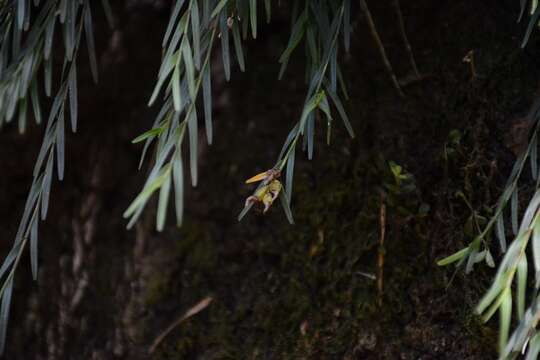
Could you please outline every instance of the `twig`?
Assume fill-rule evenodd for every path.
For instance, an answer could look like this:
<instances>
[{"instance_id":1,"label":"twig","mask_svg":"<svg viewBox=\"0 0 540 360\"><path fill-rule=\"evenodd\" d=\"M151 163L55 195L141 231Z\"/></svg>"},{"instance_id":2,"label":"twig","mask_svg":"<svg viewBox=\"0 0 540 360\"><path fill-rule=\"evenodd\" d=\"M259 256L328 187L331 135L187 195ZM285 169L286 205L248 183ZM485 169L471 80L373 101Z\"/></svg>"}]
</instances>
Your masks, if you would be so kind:
<instances>
[{"instance_id":1,"label":"twig","mask_svg":"<svg viewBox=\"0 0 540 360\"><path fill-rule=\"evenodd\" d=\"M172 330L189 318L197 314L209 306L213 299L212 297L206 297L200 301L195 305L191 308L183 315L173 323L156 338L152 344L149 350L149 354L153 353L159 345Z\"/></svg>"},{"instance_id":2,"label":"twig","mask_svg":"<svg viewBox=\"0 0 540 360\"><path fill-rule=\"evenodd\" d=\"M477 78L478 76L476 70L475 62L474 57L474 50L470 50L465 56L463 59L464 64L465 63L467 63L470 65L470 69L472 77L473 80Z\"/></svg>"},{"instance_id":3,"label":"twig","mask_svg":"<svg viewBox=\"0 0 540 360\"><path fill-rule=\"evenodd\" d=\"M377 31L369 9L365 0L360 0L360 6L365 15L373 38L379 51L387 71L392 80L394 86L401 97L404 97L404 93L402 91L398 81L390 63L387 56L379 35Z\"/></svg>"},{"instance_id":4,"label":"twig","mask_svg":"<svg viewBox=\"0 0 540 360\"><path fill-rule=\"evenodd\" d=\"M402 14L399 0L394 0L393 4L397 15L402 39L408 53L410 63L417 78L420 78L420 76L415 60L410 43L406 34L406 32Z\"/></svg>"},{"instance_id":5,"label":"twig","mask_svg":"<svg viewBox=\"0 0 540 360\"><path fill-rule=\"evenodd\" d=\"M380 232L378 253L377 266L377 281L378 301L378 305L382 307L383 293L383 283L384 261L385 253L384 244L386 229L386 206L384 200L384 195L381 191L380 198L380 209L379 218Z\"/></svg>"}]
</instances>

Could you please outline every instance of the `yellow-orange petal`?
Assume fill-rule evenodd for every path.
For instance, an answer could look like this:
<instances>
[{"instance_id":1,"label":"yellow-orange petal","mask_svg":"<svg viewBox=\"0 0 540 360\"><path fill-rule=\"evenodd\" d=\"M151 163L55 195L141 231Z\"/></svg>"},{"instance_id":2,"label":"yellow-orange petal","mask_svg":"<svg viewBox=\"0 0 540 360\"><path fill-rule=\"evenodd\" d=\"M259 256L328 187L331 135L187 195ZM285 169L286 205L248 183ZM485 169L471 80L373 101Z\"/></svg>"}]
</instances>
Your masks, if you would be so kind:
<instances>
[{"instance_id":1,"label":"yellow-orange petal","mask_svg":"<svg viewBox=\"0 0 540 360\"><path fill-rule=\"evenodd\" d=\"M263 180L268 176L267 171L260 173L250 178L245 182L246 184L251 183L258 182Z\"/></svg>"}]
</instances>

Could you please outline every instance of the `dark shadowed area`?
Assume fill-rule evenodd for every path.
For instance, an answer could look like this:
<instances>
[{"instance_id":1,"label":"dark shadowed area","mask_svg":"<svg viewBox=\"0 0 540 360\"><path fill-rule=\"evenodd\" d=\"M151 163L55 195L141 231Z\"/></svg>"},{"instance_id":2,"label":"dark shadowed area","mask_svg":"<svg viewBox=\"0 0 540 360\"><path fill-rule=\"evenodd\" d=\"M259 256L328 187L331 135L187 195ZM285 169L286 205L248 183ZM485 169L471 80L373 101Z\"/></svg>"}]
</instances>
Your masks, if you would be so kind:
<instances>
[{"instance_id":1,"label":"dark shadowed area","mask_svg":"<svg viewBox=\"0 0 540 360\"><path fill-rule=\"evenodd\" d=\"M65 181L54 181L48 218L40 224L40 266L38 282L32 282L27 254L17 272L5 359L496 359L496 322L483 325L472 312L495 271L480 263L472 276L437 266L435 261L460 249L473 238L472 208L487 217L512 167L521 139L512 132L529 107L538 87L538 35L524 52L519 47L524 25L516 23L518 8L512 1L402 1L403 17L422 78L403 87L405 98L397 96L357 3L353 1L353 32L351 50L342 65L351 100L345 104L357 137L351 140L340 122L335 121L331 145L327 147L323 120L318 118L314 159L309 162L304 153L297 153L292 206L296 224L289 225L280 206L275 206L265 215L252 210L240 224L236 218L253 189L244 180L272 166L289 131L299 117L306 91L302 56L296 53L282 81L277 81L279 55L290 34L287 3L282 1L271 24L260 24L258 39L247 42L245 74L235 69L228 84L221 74L221 57L213 58L215 135L213 145L207 146L201 125L200 184L187 190L185 221L179 230L170 215L164 232L155 232L155 200L133 230L127 231L122 214L140 190L149 166L136 170L142 148L130 141L151 127L157 108L147 108L159 66L162 40L170 12L168 1L150 0L113 1L116 27L110 30L101 12L96 11L96 39L101 79L94 85L84 56L80 62L79 130L67 136ZM24 205L44 129L33 124L24 136L12 125L0 131L0 249L3 255L10 249ZM411 69L396 20L386 1L367 1L398 79L407 79ZM179 324L149 353L153 340L207 296L213 299L202 310ZM472 50L475 64L462 60ZM386 235L381 248L381 227Z\"/></svg>"}]
</instances>

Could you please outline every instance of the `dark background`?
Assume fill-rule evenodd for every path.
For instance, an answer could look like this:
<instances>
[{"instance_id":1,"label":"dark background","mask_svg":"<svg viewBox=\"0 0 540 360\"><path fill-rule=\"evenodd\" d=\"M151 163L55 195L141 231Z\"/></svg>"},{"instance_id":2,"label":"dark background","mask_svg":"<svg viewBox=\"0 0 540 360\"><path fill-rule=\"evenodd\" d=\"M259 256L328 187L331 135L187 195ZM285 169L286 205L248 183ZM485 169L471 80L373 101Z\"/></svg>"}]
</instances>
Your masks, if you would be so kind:
<instances>
[{"instance_id":1,"label":"dark background","mask_svg":"<svg viewBox=\"0 0 540 360\"><path fill-rule=\"evenodd\" d=\"M323 122L316 127L317 140L313 162L298 153L293 199L296 226L289 225L278 205L265 216L252 212L239 224L235 219L251 189L243 184L245 179L270 167L301 110L305 94L302 57L296 53L282 81L277 81L278 59L289 36L288 4L282 1L270 25L260 24L258 40L247 41L247 73L235 70L230 83L225 82L220 70L220 55L214 58L215 144L200 150L200 185L187 191L185 224L179 230L171 223L161 234L154 231L155 205L149 206L135 230L126 231L122 213L141 188L148 166L136 171L141 149L130 141L151 126L157 109L145 107L158 72L162 38L170 15L166 0L113 1L116 26L112 31L96 6L95 16L101 81L94 85L85 59L80 61L79 86L80 128L68 136L65 181L54 183L48 219L40 225L40 269L38 282L32 282L28 258L18 267L5 359L483 359L496 357L496 322L482 325L471 313L494 272L482 264L469 276L436 266L435 261L454 252L471 240L470 210L457 194L461 192L479 214L488 216L514 161L513 149L522 141L514 132L537 92L538 36L534 36L525 51L518 49L525 25L516 23L518 4L511 1L401 1L405 24L423 80L405 86L406 98L400 98L391 84L357 3L353 1L353 34L350 54L341 54L341 64L351 93L347 108L358 138L351 140L341 126L334 126L332 145L326 146ZM7 254L15 234L44 130L34 126L23 136L12 126L0 132L0 249ZM389 1L367 1L398 78L406 78L411 69ZM383 295L378 294L375 282L362 273L377 274L380 192L388 194ZM148 350L155 338L186 311L208 295L214 299L209 307L177 327L150 357ZM405 186L396 188L387 161L394 161L412 176ZM476 77L462 58L473 49Z\"/></svg>"}]
</instances>

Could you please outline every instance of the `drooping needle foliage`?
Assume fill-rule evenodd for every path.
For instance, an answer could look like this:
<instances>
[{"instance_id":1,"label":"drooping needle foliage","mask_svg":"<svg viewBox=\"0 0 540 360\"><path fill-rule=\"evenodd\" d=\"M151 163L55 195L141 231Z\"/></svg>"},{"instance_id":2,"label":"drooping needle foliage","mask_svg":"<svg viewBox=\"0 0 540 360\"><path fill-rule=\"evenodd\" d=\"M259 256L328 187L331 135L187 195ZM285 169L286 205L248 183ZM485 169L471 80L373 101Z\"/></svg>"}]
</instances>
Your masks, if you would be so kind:
<instances>
[{"instance_id":1,"label":"drooping needle foliage","mask_svg":"<svg viewBox=\"0 0 540 360\"><path fill-rule=\"evenodd\" d=\"M77 128L78 101L77 88L77 61L84 38L87 48L93 77L97 82L97 64L95 52L91 6L89 0L72 1L64 0L60 1L54 0L41 1L40 0L0 1L0 127L16 119L20 133L24 132L28 125L27 119L31 110L38 125L44 120L46 128L42 145L33 170L33 180L13 246L0 268L0 278L2 282L0 289L1 306L0 311L0 353L4 348L6 331L15 272L25 247L29 245L33 278L37 278L38 258L38 231L39 221L46 218L49 202L49 196L55 170L60 181L64 177L65 129L69 125L74 133ZM62 40L64 52L63 63L60 73L55 77L59 79L56 90L53 72L54 56L59 54L53 48L54 42L58 37ZM43 112L40 93L53 100L48 114ZM110 8L108 2L104 0L103 5L110 17Z\"/></svg>"},{"instance_id":2,"label":"drooping needle foliage","mask_svg":"<svg viewBox=\"0 0 540 360\"><path fill-rule=\"evenodd\" d=\"M331 139L334 120L338 119L353 138L354 133L344 106L347 93L340 62L343 52L349 49L352 29L350 0L300 0L276 2L269 0L177 0L172 2L171 15L164 33L162 58L153 92L147 104L156 108L156 116L150 129L134 139L133 143L143 143L140 168L150 150L154 152L145 184L124 213L128 228L134 225L153 196L157 194L156 229L163 230L170 202L174 204L176 224L182 225L184 209L185 174L188 170L193 187L198 181L199 128L203 123L208 144L213 143L214 133L212 114L212 75L221 70L230 81L233 63L245 71L244 43L249 37L256 39L264 21L270 21L275 6L285 7L291 21L290 36L277 60L276 79L287 76L287 66L300 52L305 60L305 98L291 122L291 132L283 134L284 142L275 163L268 166L269 170L254 177L261 182L238 216L239 221L255 206L262 202L266 211L278 197L288 220L293 223L291 206L296 158L301 149L311 160L314 152L316 130L325 130L328 144ZM25 249L29 249L33 278L38 276L38 222L46 218L54 173L62 181L64 168L66 126L76 132L78 115L77 62L85 46L94 80L99 78L93 31L92 10L101 9L112 24L112 13L108 0L99 3L86 0L0 0L0 127L15 121L21 134L27 129L31 118L45 127L44 137L33 171L32 183L13 245L0 268L0 352L4 349L15 272ZM536 328L540 315L540 177L538 165L538 134L540 127L540 99L532 107L527 117L531 129L527 148L518 157L490 221L467 247L440 261L440 266L458 262L469 272L480 262L493 263L490 242L495 236L504 255L492 284L476 309L486 322L498 311L500 319L500 358L514 358L524 352L529 360L537 357L540 351L540 333ZM536 192L520 218L518 185L528 161L536 183ZM540 19L540 8L537 1L520 0L522 18L528 18L528 25L523 41L526 45ZM401 95L401 89L386 56L365 1L360 1L360 7L368 16L368 23L396 87ZM534 269L533 288L528 288L529 268ZM218 70L212 68L216 58L222 60ZM409 48L410 61L419 76ZM55 66L55 60L61 60L62 66Z\"/></svg>"},{"instance_id":3,"label":"drooping needle foliage","mask_svg":"<svg viewBox=\"0 0 540 360\"><path fill-rule=\"evenodd\" d=\"M216 4L210 1L203 1L201 6L198 1L178 1L173 10L163 42L164 54L155 89L148 104L153 105L162 93L161 109L151 129L134 140L134 142L144 142L143 158L151 143L155 140L155 161L143 189L123 215L129 219L128 227L132 226L138 218L154 192L159 192L156 226L159 231L164 226L170 192L174 188L174 193L177 225L181 225L183 213L184 171L182 149L186 127L188 132L189 166L193 187L197 184L198 120L196 103L201 89L207 140L211 145L213 134L211 107L212 101L210 59L217 37L221 46L221 56L226 79L230 80L231 64L230 40L232 36L237 63L243 72L245 65L242 43L250 35L256 39L259 10L256 1L220 1ZM350 134L354 135L339 94L346 94L341 71L338 62L339 48L349 48L351 27L350 22L350 2L346 0L342 2L328 1L294 1L291 14L292 27L289 41L279 60L281 66L279 77L283 76L294 50L304 45L307 62L307 92L300 118L287 137L274 168L280 172L285 169L285 191L280 193L280 199L288 219L293 222L290 206L293 178L296 145L301 135L310 160L313 152L316 112L320 112L325 119L329 140L333 119L330 107L331 102ZM264 7L267 19L271 18L271 1L265 1ZM250 202L239 215L240 220L254 204ZM340 47L340 37L344 43Z\"/></svg>"},{"instance_id":4,"label":"drooping needle foliage","mask_svg":"<svg viewBox=\"0 0 540 360\"><path fill-rule=\"evenodd\" d=\"M538 139L540 128L540 99L536 99L525 119L530 131L527 145L517 158L514 166L495 208L494 214L481 232L467 247L440 261L438 265L447 265L455 262L459 265L464 264L467 273L472 272L474 264L481 262L492 263L493 259L490 250L490 242L493 233L498 240L500 249L504 256L498 267L493 283L476 307L476 311L486 323L495 313L499 312L499 343L500 359L513 359L524 353L527 359L536 359L540 352L540 331L536 329L540 316L540 176L538 165ZM536 190L523 214L519 224L519 183L528 161L532 177L536 182ZM525 47L534 29L538 24L540 10L537 1L530 2L522 0L520 18L528 16L528 26L521 46ZM530 249L534 278L532 290L529 286L529 262L526 249ZM513 308L517 322L511 333ZM507 233L511 233L513 240L507 245ZM509 210L510 216L507 220L505 215ZM510 231L506 230L510 224Z\"/></svg>"},{"instance_id":5,"label":"drooping needle foliage","mask_svg":"<svg viewBox=\"0 0 540 360\"><path fill-rule=\"evenodd\" d=\"M3 351L15 272L25 248L29 245L33 277L37 278L38 223L46 218L55 167L59 180L63 179L66 119L74 133L77 128L77 61L82 44L86 44L91 72L96 82L98 77L98 65L95 52L91 4L89 0L0 1L0 127L17 119L19 131L24 133L32 114L37 124L45 123L45 135L33 172L33 180L13 247L1 267L0 351ZM151 129L134 139L133 143L144 143L140 167L152 145L155 153L147 179L142 189L125 212L129 228L136 222L154 193L159 193L156 220L157 231L164 229L170 197L173 197L177 225L181 226L184 210L184 163L188 165L192 185L196 186L198 178L199 121L203 119L208 144L212 143L214 134L212 116L212 58L220 56L226 80L230 80L233 55L241 71L246 69L243 46L248 37L257 38L258 29L264 22L260 18L271 21L272 1L203 0L176 0L162 41L163 55L154 90L147 105L160 107ZM329 143L334 117L341 119L350 135L355 136L341 100L347 96L339 63L340 53L349 48L351 33L350 0L336 1L325 0L298 1L282 5L290 8L292 26L290 38L278 60L282 67L276 77L282 78L294 53L304 49L306 61L306 99L273 167L277 174L285 173L284 192L278 179L274 180L274 199L279 194L287 218L293 222L290 205L297 144L303 148L310 160L313 155L316 123L323 122ZM63 64L57 76L54 58L58 59L58 40L63 44ZM101 7L111 24L113 19L109 0L102 0ZM43 110L44 98L52 98L49 112ZM240 214L239 220L249 211L254 203L250 203Z\"/></svg>"}]
</instances>

